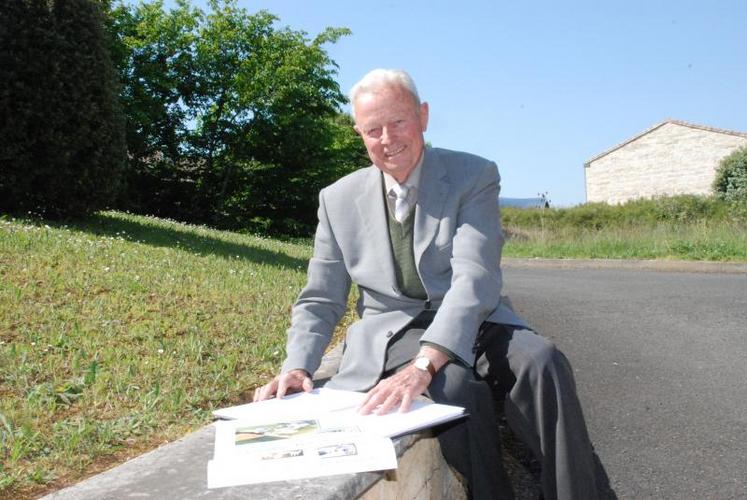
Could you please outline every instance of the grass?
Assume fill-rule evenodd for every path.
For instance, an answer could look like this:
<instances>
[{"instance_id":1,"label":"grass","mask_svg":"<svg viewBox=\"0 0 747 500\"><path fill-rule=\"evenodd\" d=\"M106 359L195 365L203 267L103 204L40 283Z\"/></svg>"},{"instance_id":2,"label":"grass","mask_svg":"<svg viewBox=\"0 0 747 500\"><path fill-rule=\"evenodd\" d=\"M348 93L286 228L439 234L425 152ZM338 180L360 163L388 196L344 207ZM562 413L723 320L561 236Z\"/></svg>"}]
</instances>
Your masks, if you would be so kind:
<instances>
[{"instance_id":1,"label":"grass","mask_svg":"<svg viewBox=\"0 0 747 500\"><path fill-rule=\"evenodd\" d=\"M653 227L633 228L611 228L588 230L567 228L555 229L537 229L507 228L508 239L503 254L508 257L541 258L634 259L663 259L686 260L727 261L742 262L747 260L747 228L723 224L710 225L700 224L677 225L661 224Z\"/></svg>"},{"instance_id":2,"label":"grass","mask_svg":"<svg viewBox=\"0 0 747 500\"><path fill-rule=\"evenodd\" d=\"M312 250L308 242L284 242L107 211L77 225L52 226L36 221L0 218L0 497L30 497L48 489L68 484L103 467L165 441L175 439L211 420L212 409L245 400L250 390L275 374L284 356L284 343L290 307L305 281L306 262Z\"/></svg>"},{"instance_id":3,"label":"grass","mask_svg":"<svg viewBox=\"0 0 747 500\"><path fill-rule=\"evenodd\" d=\"M504 227L508 238L503 254L510 257L638 259L669 259L747 262L747 203L731 204L714 198L694 196L679 196L631 202L624 205L588 204L570 208L548 209L528 209L505 208L503 212Z\"/></svg>"},{"instance_id":4,"label":"grass","mask_svg":"<svg viewBox=\"0 0 747 500\"><path fill-rule=\"evenodd\" d=\"M290 308L305 280L305 268L312 249L309 241L282 241L106 211L76 225L53 225L35 220L0 218L0 497L29 498L49 489L58 488L166 441L173 440L211 420L211 410L246 400L251 390L275 374L282 359ZM736 217L721 205L689 199L682 206L674 201L658 202L662 213L640 204L622 214L606 206L530 211L504 210L504 222L510 236L503 255L516 257L747 260L747 217ZM349 311L337 335L353 317Z\"/></svg>"}]
</instances>

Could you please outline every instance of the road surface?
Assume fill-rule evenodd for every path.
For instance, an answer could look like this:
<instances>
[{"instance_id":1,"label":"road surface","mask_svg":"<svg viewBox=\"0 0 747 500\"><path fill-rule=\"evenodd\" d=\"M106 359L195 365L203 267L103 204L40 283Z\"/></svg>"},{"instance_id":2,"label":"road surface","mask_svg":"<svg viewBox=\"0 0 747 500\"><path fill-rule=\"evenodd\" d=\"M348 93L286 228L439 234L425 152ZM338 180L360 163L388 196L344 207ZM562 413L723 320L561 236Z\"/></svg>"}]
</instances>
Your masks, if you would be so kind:
<instances>
[{"instance_id":1,"label":"road surface","mask_svg":"<svg viewBox=\"0 0 747 500\"><path fill-rule=\"evenodd\" d=\"M634 499L747 499L747 274L668 272L628 269L570 269L518 267L504 266L504 288L516 310L542 334L552 339L566 354L573 365L592 440L618 497Z\"/></svg>"}]
</instances>

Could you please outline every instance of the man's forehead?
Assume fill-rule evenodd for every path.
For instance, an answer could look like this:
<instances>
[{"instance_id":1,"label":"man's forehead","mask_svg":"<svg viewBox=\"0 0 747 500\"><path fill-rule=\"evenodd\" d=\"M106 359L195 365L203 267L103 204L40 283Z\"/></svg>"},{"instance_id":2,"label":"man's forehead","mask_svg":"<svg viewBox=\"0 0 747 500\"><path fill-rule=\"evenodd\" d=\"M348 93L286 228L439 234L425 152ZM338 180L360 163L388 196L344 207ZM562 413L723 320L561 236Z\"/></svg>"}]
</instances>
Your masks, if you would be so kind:
<instances>
[{"instance_id":1,"label":"man's forehead","mask_svg":"<svg viewBox=\"0 0 747 500\"><path fill-rule=\"evenodd\" d=\"M363 91L356 97L356 105L359 103L369 102L386 98L393 98L402 99L406 98L410 100L414 103L415 99L411 92L403 86L396 84L383 84L383 85Z\"/></svg>"},{"instance_id":2,"label":"man's forehead","mask_svg":"<svg viewBox=\"0 0 747 500\"><path fill-rule=\"evenodd\" d=\"M354 106L356 114L356 118L362 118L359 114L365 114L369 118L374 118L378 115L386 115L405 114L414 112L418 112L414 97L408 90L397 86L387 86L360 93L355 99Z\"/></svg>"}]
</instances>

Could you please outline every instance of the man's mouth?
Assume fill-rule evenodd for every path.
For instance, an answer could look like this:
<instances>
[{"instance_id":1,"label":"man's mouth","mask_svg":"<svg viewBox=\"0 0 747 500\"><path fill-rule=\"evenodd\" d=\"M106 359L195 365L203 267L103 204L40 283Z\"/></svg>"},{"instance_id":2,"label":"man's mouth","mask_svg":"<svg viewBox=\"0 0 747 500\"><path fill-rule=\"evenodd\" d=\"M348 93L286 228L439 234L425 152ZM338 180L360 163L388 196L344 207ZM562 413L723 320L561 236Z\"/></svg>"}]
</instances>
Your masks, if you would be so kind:
<instances>
[{"instance_id":1,"label":"man's mouth","mask_svg":"<svg viewBox=\"0 0 747 500\"><path fill-rule=\"evenodd\" d=\"M406 146L401 146L397 148L386 152L385 151L385 155L387 158L391 158L403 152L406 148Z\"/></svg>"}]
</instances>

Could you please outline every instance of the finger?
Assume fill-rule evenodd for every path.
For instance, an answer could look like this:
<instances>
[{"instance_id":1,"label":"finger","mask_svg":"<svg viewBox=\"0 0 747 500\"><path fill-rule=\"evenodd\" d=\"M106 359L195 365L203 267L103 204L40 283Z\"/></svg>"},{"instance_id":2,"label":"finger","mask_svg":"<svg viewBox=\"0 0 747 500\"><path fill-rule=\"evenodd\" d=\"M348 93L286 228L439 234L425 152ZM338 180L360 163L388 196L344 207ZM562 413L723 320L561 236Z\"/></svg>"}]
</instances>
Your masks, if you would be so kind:
<instances>
[{"instance_id":1,"label":"finger","mask_svg":"<svg viewBox=\"0 0 747 500\"><path fill-rule=\"evenodd\" d=\"M381 392L377 392L371 395L368 400L359 408L359 413L363 415L370 414L379 404L381 397Z\"/></svg>"},{"instance_id":2,"label":"finger","mask_svg":"<svg viewBox=\"0 0 747 500\"><path fill-rule=\"evenodd\" d=\"M356 411L359 411L367 405L368 403L374 396L377 391L378 385L370 390L366 393L364 398L361 403L360 403L356 409Z\"/></svg>"},{"instance_id":3,"label":"finger","mask_svg":"<svg viewBox=\"0 0 747 500\"><path fill-rule=\"evenodd\" d=\"M400 413L404 413L408 411L410 409L413 399L412 395L408 392L407 392L403 395L399 410Z\"/></svg>"},{"instance_id":4,"label":"finger","mask_svg":"<svg viewBox=\"0 0 747 500\"><path fill-rule=\"evenodd\" d=\"M255 390L254 397L254 402L256 402L260 401L264 399L264 392L266 389L266 385L264 385L259 387Z\"/></svg>"},{"instance_id":5,"label":"finger","mask_svg":"<svg viewBox=\"0 0 747 500\"><path fill-rule=\"evenodd\" d=\"M310 377L306 376L305 375L302 384L302 389L306 392L311 392L313 389L313 382Z\"/></svg>"},{"instance_id":6,"label":"finger","mask_svg":"<svg viewBox=\"0 0 747 500\"><path fill-rule=\"evenodd\" d=\"M263 399L268 399L272 398L275 394L277 390L278 384L278 379L276 378L269 382L263 389Z\"/></svg>"},{"instance_id":7,"label":"finger","mask_svg":"<svg viewBox=\"0 0 747 500\"><path fill-rule=\"evenodd\" d=\"M264 400L269 399L274 391L274 380L262 386L255 392L255 396L254 398L255 402Z\"/></svg>"},{"instance_id":8,"label":"finger","mask_svg":"<svg viewBox=\"0 0 747 500\"><path fill-rule=\"evenodd\" d=\"M382 405L374 412L379 415L384 415L390 412L392 409L398 405L401 399L398 393L391 393L384 401Z\"/></svg>"},{"instance_id":9,"label":"finger","mask_svg":"<svg viewBox=\"0 0 747 500\"><path fill-rule=\"evenodd\" d=\"M276 398L280 399L284 397L287 391L289 385L288 382L288 376L284 375L280 377L276 394Z\"/></svg>"}]
</instances>

